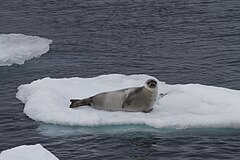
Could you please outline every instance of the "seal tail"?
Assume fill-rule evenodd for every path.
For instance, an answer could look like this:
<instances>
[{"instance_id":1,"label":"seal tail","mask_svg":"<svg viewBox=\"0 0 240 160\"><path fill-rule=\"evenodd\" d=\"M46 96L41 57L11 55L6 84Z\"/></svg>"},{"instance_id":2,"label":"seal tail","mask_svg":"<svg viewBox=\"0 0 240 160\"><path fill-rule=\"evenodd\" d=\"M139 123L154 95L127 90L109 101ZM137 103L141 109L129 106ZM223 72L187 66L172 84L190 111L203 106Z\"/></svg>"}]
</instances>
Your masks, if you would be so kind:
<instances>
[{"instance_id":1,"label":"seal tail","mask_svg":"<svg viewBox=\"0 0 240 160\"><path fill-rule=\"evenodd\" d=\"M82 106L91 106L92 98L88 98L84 99L81 99L83 100L77 99L71 99L70 101L71 103L69 108L74 108Z\"/></svg>"}]
</instances>

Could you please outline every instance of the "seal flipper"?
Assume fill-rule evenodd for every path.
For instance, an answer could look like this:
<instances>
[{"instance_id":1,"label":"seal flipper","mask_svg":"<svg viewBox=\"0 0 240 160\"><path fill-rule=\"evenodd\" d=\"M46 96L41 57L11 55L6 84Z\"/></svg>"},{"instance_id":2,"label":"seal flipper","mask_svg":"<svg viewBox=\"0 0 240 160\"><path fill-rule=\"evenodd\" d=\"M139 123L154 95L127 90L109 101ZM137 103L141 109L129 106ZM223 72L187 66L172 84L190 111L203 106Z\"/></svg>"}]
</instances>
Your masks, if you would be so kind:
<instances>
[{"instance_id":1,"label":"seal flipper","mask_svg":"<svg viewBox=\"0 0 240 160\"><path fill-rule=\"evenodd\" d=\"M143 111L143 113L149 113L154 109L152 108L147 111Z\"/></svg>"},{"instance_id":2,"label":"seal flipper","mask_svg":"<svg viewBox=\"0 0 240 160\"><path fill-rule=\"evenodd\" d=\"M133 90L134 91L129 92L122 104L122 108L124 108L130 105L135 98L136 93L140 92L143 88L144 87L140 87Z\"/></svg>"},{"instance_id":3,"label":"seal flipper","mask_svg":"<svg viewBox=\"0 0 240 160\"><path fill-rule=\"evenodd\" d=\"M91 106L92 98L91 96L90 98L82 99L83 100L77 99L71 99L70 101L71 103L69 108L74 108L82 106Z\"/></svg>"}]
</instances>

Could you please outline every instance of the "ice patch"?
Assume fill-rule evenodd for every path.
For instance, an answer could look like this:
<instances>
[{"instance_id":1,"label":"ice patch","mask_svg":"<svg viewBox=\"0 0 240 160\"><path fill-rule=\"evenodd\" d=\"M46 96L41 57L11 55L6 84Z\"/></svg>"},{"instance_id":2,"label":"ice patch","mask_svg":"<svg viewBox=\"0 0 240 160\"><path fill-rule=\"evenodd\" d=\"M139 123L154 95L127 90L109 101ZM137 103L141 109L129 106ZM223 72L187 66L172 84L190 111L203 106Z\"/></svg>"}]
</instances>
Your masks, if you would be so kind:
<instances>
[{"instance_id":1,"label":"ice patch","mask_svg":"<svg viewBox=\"0 0 240 160\"><path fill-rule=\"evenodd\" d=\"M0 156L0 160L57 160L59 159L52 154L52 153L47 150L42 146L39 144L35 144L37 145L25 145L17 147L7 150L1 152Z\"/></svg>"},{"instance_id":2,"label":"ice patch","mask_svg":"<svg viewBox=\"0 0 240 160\"><path fill-rule=\"evenodd\" d=\"M21 34L0 34L0 66L9 66L13 64L24 64L25 61L31 59L35 57L38 57L45 53L49 51L49 46L52 42L52 40L47 39L38 37L36 36L28 36Z\"/></svg>"},{"instance_id":3,"label":"ice patch","mask_svg":"<svg viewBox=\"0 0 240 160\"><path fill-rule=\"evenodd\" d=\"M199 84L175 85L168 85L163 82L159 82L159 93L169 93L165 96L158 99L152 113L111 112L93 109L89 107L80 107L76 109L70 109L69 107L71 98L83 98L91 96L101 92L115 90L128 87L142 86L146 80L153 77L146 75L133 75L127 76L114 74L116 75L105 75L93 78L74 78L56 79L46 78L32 82L32 83L19 86L17 96L25 105L24 109L24 113L34 120L48 123L66 125L92 126L107 125L140 124L148 125L158 128L200 128L204 127L227 128L240 128L240 91L217 87L201 85Z\"/></svg>"}]
</instances>

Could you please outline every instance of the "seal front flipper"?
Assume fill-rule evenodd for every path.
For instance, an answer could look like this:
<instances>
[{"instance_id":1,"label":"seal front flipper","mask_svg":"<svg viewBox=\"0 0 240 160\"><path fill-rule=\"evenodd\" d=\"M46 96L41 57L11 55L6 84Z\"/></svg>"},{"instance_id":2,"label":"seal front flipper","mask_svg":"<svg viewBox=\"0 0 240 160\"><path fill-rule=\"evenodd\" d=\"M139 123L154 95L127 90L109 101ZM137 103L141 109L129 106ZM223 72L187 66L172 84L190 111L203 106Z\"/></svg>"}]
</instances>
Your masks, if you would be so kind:
<instances>
[{"instance_id":1,"label":"seal front flipper","mask_svg":"<svg viewBox=\"0 0 240 160\"><path fill-rule=\"evenodd\" d=\"M143 111L143 113L149 113L154 109L152 108L146 111Z\"/></svg>"},{"instance_id":2,"label":"seal front flipper","mask_svg":"<svg viewBox=\"0 0 240 160\"><path fill-rule=\"evenodd\" d=\"M140 88L137 88L129 92L126 96L123 102L122 103L122 108L124 108L130 105L131 105L132 101L135 99L135 95L142 90L143 87L138 87Z\"/></svg>"},{"instance_id":3,"label":"seal front flipper","mask_svg":"<svg viewBox=\"0 0 240 160\"><path fill-rule=\"evenodd\" d=\"M69 108L74 108L82 106L91 106L92 98L91 96L90 98L82 99L83 100L77 99L71 99L70 101L71 103Z\"/></svg>"}]
</instances>

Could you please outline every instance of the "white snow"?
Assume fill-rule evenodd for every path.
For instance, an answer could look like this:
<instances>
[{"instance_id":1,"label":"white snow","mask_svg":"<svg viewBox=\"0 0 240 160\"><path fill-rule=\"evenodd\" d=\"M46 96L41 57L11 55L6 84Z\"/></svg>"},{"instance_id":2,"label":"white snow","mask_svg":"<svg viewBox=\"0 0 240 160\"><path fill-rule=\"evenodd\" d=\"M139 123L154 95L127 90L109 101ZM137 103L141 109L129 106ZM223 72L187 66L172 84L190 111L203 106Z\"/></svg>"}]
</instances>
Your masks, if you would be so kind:
<instances>
[{"instance_id":1,"label":"white snow","mask_svg":"<svg viewBox=\"0 0 240 160\"><path fill-rule=\"evenodd\" d=\"M28 36L21 34L0 34L0 66L9 66L13 64L24 64L25 61L31 59L35 57L38 57L45 53L49 51L49 46L52 42L52 40L47 39L38 37L36 36Z\"/></svg>"},{"instance_id":2,"label":"white snow","mask_svg":"<svg viewBox=\"0 0 240 160\"><path fill-rule=\"evenodd\" d=\"M48 123L66 125L92 126L105 125L139 124L144 124L158 128L190 128L213 127L220 128L224 127L231 128L240 128L240 91L217 87L201 85L200 84L172 85L168 85L163 82L159 82L159 93L169 93L162 98L158 97L156 104L152 112L148 113L113 112L94 109L86 106L75 109L70 109L69 107L71 98L83 98L91 96L101 92L115 90L128 87L142 86L147 79L152 78L147 75L132 75L128 76L115 74L113 75L104 75L93 78L74 78L56 79L46 78L32 82L32 83L19 86L17 96L25 105L24 109L24 113L34 120Z\"/></svg>"},{"instance_id":3,"label":"white snow","mask_svg":"<svg viewBox=\"0 0 240 160\"><path fill-rule=\"evenodd\" d=\"M1 152L0 156L0 160L57 160L59 159L52 154L52 153L47 150L42 146L39 144L35 144L37 145L24 145L7 150Z\"/></svg>"}]
</instances>

